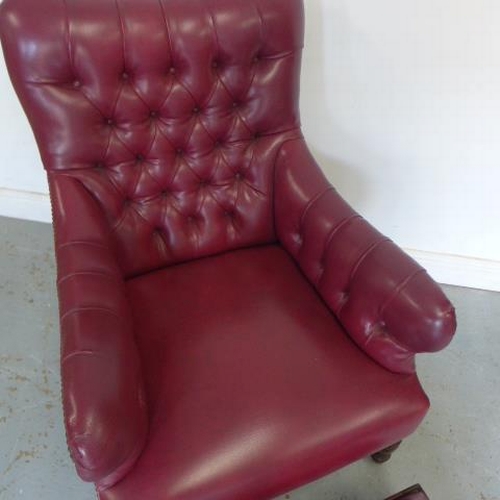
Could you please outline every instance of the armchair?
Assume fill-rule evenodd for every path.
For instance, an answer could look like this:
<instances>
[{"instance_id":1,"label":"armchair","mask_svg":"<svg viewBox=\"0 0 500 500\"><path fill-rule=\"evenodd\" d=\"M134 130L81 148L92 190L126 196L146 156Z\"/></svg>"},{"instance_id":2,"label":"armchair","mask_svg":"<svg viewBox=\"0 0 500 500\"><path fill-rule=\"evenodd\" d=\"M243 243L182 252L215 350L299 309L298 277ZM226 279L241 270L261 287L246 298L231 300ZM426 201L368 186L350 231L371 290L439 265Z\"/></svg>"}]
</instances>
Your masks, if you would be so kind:
<instances>
[{"instance_id":1,"label":"armchair","mask_svg":"<svg viewBox=\"0 0 500 500\"><path fill-rule=\"evenodd\" d=\"M425 271L351 209L328 183L308 151L300 130L298 103L300 61L303 38L302 0L5 0L0 8L1 40L10 76L31 124L49 180L55 234L61 331L62 396L69 450L81 478L95 483L100 500L266 500L392 445L412 433L424 417L429 404L415 374L414 354L442 349L450 342L456 326L453 307Z\"/></svg>"}]
</instances>

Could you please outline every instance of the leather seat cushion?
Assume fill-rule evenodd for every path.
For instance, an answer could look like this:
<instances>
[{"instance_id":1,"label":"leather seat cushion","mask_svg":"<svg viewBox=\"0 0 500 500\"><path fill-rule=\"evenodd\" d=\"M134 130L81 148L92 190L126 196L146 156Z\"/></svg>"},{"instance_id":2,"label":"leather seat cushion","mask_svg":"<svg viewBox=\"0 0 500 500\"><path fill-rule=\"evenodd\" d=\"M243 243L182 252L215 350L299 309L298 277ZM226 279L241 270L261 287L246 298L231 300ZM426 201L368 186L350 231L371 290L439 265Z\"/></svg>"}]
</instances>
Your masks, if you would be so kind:
<instances>
[{"instance_id":1,"label":"leather seat cushion","mask_svg":"<svg viewBox=\"0 0 500 500\"><path fill-rule=\"evenodd\" d=\"M379 366L354 344L284 250L280 246L271 245L235 251L171 267L130 280L127 284L136 324L137 340L142 357L150 414L150 431L147 445L135 468L123 481L99 495L102 500L253 500L270 498L343 466L391 444L412 432L426 413L428 402L415 375L394 374Z\"/></svg>"}]
</instances>

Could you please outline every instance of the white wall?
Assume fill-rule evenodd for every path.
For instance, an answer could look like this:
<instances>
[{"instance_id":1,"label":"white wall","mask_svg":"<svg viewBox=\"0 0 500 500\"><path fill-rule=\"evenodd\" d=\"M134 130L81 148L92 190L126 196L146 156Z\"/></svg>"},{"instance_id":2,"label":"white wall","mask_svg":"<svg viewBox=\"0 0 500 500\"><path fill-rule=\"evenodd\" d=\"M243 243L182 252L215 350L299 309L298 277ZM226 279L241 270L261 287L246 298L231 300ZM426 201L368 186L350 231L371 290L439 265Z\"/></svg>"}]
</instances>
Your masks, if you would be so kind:
<instances>
[{"instance_id":1,"label":"white wall","mask_svg":"<svg viewBox=\"0 0 500 500\"><path fill-rule=\"evenodd\" d=\"M500 290L500 29L500 1L489 0L306 0L306 49L303 69L302 112L305 133L312 149L341 193L376 226L417 257L439 281Z\"/></svg>"},{"instance_id":2,"label":"white wall","mask_svg":"<svg viewBox=\"0 0 500 500\"><path fill-rule=\"evenodd\" d=\"M416 257L440 282L500 290L500 140L500 29L500 1L490 0L305 0L307 21L302 84L302 117L306 136L313 151L338 189L366 218ZM50 218L45 178L29 128L12 91L2 62L0 66L0 214L43 220Z\"/></svg>"}]
</instances>

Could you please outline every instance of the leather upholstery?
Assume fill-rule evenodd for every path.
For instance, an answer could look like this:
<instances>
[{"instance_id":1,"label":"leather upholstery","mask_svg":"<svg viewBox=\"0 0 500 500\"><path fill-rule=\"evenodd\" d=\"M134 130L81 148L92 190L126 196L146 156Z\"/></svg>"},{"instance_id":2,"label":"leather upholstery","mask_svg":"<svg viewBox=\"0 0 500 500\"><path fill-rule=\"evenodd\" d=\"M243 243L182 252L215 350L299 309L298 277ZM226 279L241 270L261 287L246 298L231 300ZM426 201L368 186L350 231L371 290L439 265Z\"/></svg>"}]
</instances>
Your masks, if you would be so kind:
<instances>
[{"instance_id":1,"label":"leather upholstery","mask_svg":"<svg viewBox=\"0 0 500 500\"><path fill-rule=\"evenodd\" d=\"M416 263L359 217L331 188L307 150L300 131L298 100L301 49L303 41L303 5L299 0L4 0L0 7L0 35L10 75L33 129L48 176L53 208L61 321L63 400L69 449L82 479L96 482L102 499L191 499L268 498L400 440L414 429L425 413L427 401L414 374L414 353L443 349L456 329L453 309L438 287Z\"/></svg>"},{"instance_id":2,"label":"leather upholstery","mask_svg":"<svg viewBox=\"0 0 500 500\"><path fill-rule=\"evenodd\" d=\"M137 339L143 364L151 426L148 446L140 458L133 473L116 486L100 493L101 500L131 500L139 498L245 500L271 498L303 482L308 481L370 454L411 433L425 415L429 403L415 375L393 374L370 359L356 347L281 246L271 245L236 251L171 267L128 281L127 288L136 319Z\"/></svg>"},{"instance_id":3,"label":"leather upholstery","mask_svg":"<svg viewBox=\"0 0 500 500\"><path fill-rule=\"evenodd\" d=\"M14 82L33 127L45 166L51 176L64 175L73 177L98 200L112 230L122 268L127 276L233 248L272 241L272 176L277 147L291 134L297 135L298 119L297 100L300 52L302 41L302 13L298 0L275 0L262 4L240 0L189 2L182 0L124 0L44 1L42 9L37 0L7 1L4 6L2 37Z\"/></svg>"},{"instance_id":4,"label":"leather upholstery","mask_svg":"<svg viewBox=\"0 0 500 500\"><path fill-rule=\"evenodd\" d=\"M278 237L285 247L295 258L303 271L358 345L381 364L396 372L409 373L415 371L414 354L420 352L430 352L442 349L449 343L456 329L454 309L441 290L418 264L361 218L337 193L328 182L310 154L302 139L287 141L281 149L276 168L276 222Z\"/></svg>"}]
</instances>

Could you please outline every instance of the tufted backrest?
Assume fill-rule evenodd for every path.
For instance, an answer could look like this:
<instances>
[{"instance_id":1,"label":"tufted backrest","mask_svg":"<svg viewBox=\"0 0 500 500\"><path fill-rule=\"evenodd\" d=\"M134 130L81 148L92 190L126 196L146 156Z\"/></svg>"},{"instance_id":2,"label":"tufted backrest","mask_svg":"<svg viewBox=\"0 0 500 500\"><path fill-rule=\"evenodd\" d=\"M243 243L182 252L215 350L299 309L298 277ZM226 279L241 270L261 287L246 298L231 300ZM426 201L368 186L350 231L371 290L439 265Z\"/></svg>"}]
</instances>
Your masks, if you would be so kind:
<instances>
[{"instance_id":1,"label":"tufted backrest","mask_svg":"<svg viewBox=\"0 0 500 500\"><path fill-rule=\"evenodd\" d=\"M83 195L95 202L107 220L125 276L131 276L173 263L244 246L264 243L275 240L272 203L274 162L281 144L299 133L298 90L300 55L303 39L302 0L7 0L2 4L1 36L10 75L32 126L55 198L60 197L55 187L62 176L71 178ZM58 199L52 201L56 210L71 211L72 207ZM78 225L78 213L68 213L69 222Z\"/></svg>"}]
</instances>

